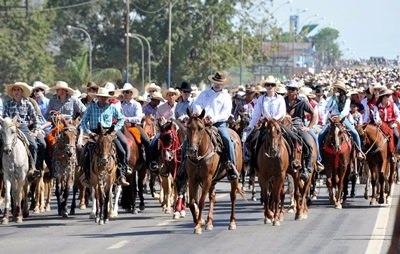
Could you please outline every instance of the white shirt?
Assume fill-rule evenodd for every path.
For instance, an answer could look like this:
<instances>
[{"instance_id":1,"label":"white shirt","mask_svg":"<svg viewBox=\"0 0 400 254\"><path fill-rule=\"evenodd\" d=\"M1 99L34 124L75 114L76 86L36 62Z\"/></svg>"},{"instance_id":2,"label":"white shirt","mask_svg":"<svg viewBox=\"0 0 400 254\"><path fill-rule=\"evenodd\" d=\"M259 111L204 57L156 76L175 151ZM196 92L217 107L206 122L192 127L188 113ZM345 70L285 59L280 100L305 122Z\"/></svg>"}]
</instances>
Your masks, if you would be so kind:
<instances>
[{"instance_id":1,"label":"white shirt","mask_svg":"<svg viewBox=\"0 0 400 254\"><path fill-rule=\"evenodd\" d=\"M217 92L210 88L209 89L202 91L193 103L193 109L198 108L205 109L205 116L210 116L213 122L213 123L220 122L226 122L231 115L232 107L232 100L230 96L227 92L221 90Z\"/></svg>"},{"instance_id":2,"label":"white shirt","mask_svg":"<svg viewBox=\"0 0 400 254\"><path fill-rule=\"evenodd\" d=\"M177 103L175 101L172 107L167 103L169 102L162 103L164 104L159 105L157 109L155 118L158 120L159 120L162 118L166 119L164 120L174 119L175 117L175 108Z\"/></svg>"},{"instance_id":3,"label":"white shirt","mask_svg":"<svg viewBox=\"0 0 400 254\"><path fill-rule=\"evenodd\" d=\"M348 98L347 98L344 106L342 110L343 111L339 111L338 104L338 100L336 96L332 96L327 103L325 110L326 116L325 114L325 119L323 120L323 124L326 124L328 120L331 116L339 115L343 118L347 116L350 112L350 108L351 100Z\"/></svg>"},{"instance_id":4,"label":"white shirt","mask_svg":"<svg viewBox=\"0 0 400 254\"><path fill-rule=\"evenodd\" d=\"M126 118L125 121L128 122L133 123L137 123L137 124L141 122L143 115L142 111L142 107L140 103L133 99L132 99L128 102L123 102L122 105L122 113L125 117Z\"/></svg>"},{"instance_id":5,"label":"white shirt","mask_svg":"<svg viewBox=\"0 0 400 254\"><path fill-rule=\"evenodd\" d=\"M259 97L255 106L254 111L249 124L249 128L252 130L259 120L259 119L264 118L272 118L278 120L282 119L286 114L286 106L285 101L283 96L277 94L273 95L275 96L269 97L265 95Z\"/></svg>"},{"instance_id":6,"label":"white shirt","mask_svg":"<svg viewBox=\"0 0 400 254\"><path fill-rule=\"evenodd\" d=\"M325 114L325 110L327 103L327 101L323 98L322 97L319 101L315 101L319 104L317 105L318 111L318 118L317 123L322 123L320 122L324 123L325 122L321 122L325 119L326 112Z\"/></svg>"}]
</instances>

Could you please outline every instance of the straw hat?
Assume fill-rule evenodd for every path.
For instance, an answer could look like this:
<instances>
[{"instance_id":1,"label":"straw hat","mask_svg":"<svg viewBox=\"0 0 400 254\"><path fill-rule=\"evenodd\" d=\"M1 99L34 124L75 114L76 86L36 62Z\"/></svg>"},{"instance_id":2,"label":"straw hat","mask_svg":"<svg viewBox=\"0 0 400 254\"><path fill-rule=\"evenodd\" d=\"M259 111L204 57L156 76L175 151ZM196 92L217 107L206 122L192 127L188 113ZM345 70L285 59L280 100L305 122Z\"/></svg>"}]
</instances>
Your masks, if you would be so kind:
<instances>
[{"instance_id":1,"label":"straw hat","mask_svg":"<svg viewBox=\"0 0 400 254\"><path fill-rule=\"evenodd\" d=\"M336 88L340 89L344 91L346 91L346 86L344 82L339 80L338 80L332 84L332 88Z\"/></svg>"},{"instance_id":2,"label":"straw hat","mask_svg":"<svg viewBox=\"0 0 400 254\"><path fill-rule=\"evenodd\" d=\"M386 86L382 86L382 84L378 82L373 82L375 83L371 83L369 87L370 93L373 94L376 90L380 90L384 88Z\"/></svg>"},{"instance_id":3,"label":"straw hat","mask_svg":"<svg viewBox=\"0 0 400 254\"><path fill-rule=\"evenodd\" d=\"M12 90L14 87L18 87L22 89L23 91L23 97L29 97L31 94L32 89L27 83L23 82L16 82L16 83L8 85L6 85L6 92L11 98L12 96Z\"/></svg>"},{"instance_id":4,"label":"straw hat","mask_svg":"<svg viewBox=\"0 0 400 254\"><path fill-rule=\"evenodd\" d=\"M147 103L147 100L144 98L146 97L144 97L140 95L141 96L137 96L135 99L136 101L144 103Z\"/></svg>"},{"instance_id":5,"label":"straw hat","mask_svg":"<svg viewBox=\"0 0 400 254\"><path fill-rule=\"evenodd\" d=\"M287 90L289 88L294 88L299 89L300 87L300 86L299 82L295 81L296 80L291 80L286 86Z\"/></svg>"},{"instance_id":6,"label":"straw hat","mask_svg":"<svg viewBox=\"0 0 400 254\"><path fill-rule=\"evenodd\" d=\"M379 97L387 95L392 95L393 93L394 92L390 89L388 89L385 87L383 88L379 91Z\"/></svg>"},{"instance_id":7,"label":"straw hat","mask_svg":"<svg viewBox=\"0 0 400 254\"><path fill-rule=\"evenodd\" d=\"M287 89L282 85L278 85L275 90L276 93L281 94L287 94Z\"/></svg>"},{"instance_id":8,"label":"straw hat","mask_svg":"<svg viewBox=\"0 0 400 254\"><path fill-rule=\"evenodd\" d=\"M116 96L111 95L109 94L109 90L103 87L101 87L97 90L99 91L95 94L93 94L94 96L99 97L115 98Z\"/></svg>"},{"instance_id":9,"label":"straw hat","mask_svg":"<svg viewBox=\"0 0 400 254\"><path fill-rule=\"evenodd\" d=\"M311 99L315 98L316 96L313 92L312 88L304 86L299 89L299 94L302 94L307 97Z\"/></svg>"},{"instance_id":10,"label":"straw hat","mask_svg":"<svg viewBox=\"0 0 400 254\"><path fill-rule=\"evenodd\" d=\"M179 91L173 88L169 88L165 90L164 89L162 96L163 94L164 99L167 99L167 94L172 93L176 94L174 95L178 97L180 95Z\"/></svg>"},{"instance_id":11,"label":"straw hat","mask_svg":"<svg viewBox=\"0 0 400 254\"><path fill-rule=\"evenodd\" d=\"M154 92L150 97L152 99L158 100L162 102L166 102L165 101L162 95L160 95L162 94L158 92Z\"/></svg>"},{"instance_id":12,"label":"straw hat","mask_svg":"<svg viewBox=\"0 0 400 254\"><path fill-rule=\"evenodd\" d=\"M269 75L265 80L261 80L260 83L261 84L274 84L276 85L277 84L277 80L273 77L275 76Z\"/></svg>"},{"instance_id":13,"label":"straw hat","mask_svg":"<svg viewBox=\"0 0 400 254\"><path fill-rule=\"evenodd\" d=\"M146 92L149 92L149 90L156 90L157 92L161 92L161 87L155 84L155 83L151 83L145 88Z\"/></svg>"},{"instance_id":14,"label":"straw hat","mask_svg":"<svg viewBox=\"0 0 400 254\"><path fill-rule=\"evenodd\" d=\"M46 93L49 91L49 86L48 86L40 81L35 81L32 86L32 88L33 86L32 91L35 91L37 89L43 89L45 94Z\"/></svg>"},{"instance_id":15,"label":"straw hat","mask_svg":"<svg viewBox=\"0 0 400 254\"><path fill-rule=\"evenodd\" d=\"M139 96L139 90L134 87L133 86L133 85L129 83L126 83L124 84L122 89L116 90L122 93L124 91L132 91L133 95L133 98L135 98Z\"/></svg>"},{"instance_id":16,"label":"straw hat","mask_svg":"<svg viewBox=\"0 0 400 254\"><path fill-rule=\"evenodd\" d=\"M257 85L255 88L255 92L259 94L265 92L266 92L266 88L260 85Z\"/></svg>"},{"instance_id":17,"label":"straw hat","mask_svg":"<svg viewBox=\"0 0 400 254\"><path fill-rule=\"evenodd\" d=\"M67 83L63 81L57 81L55 86L50 88L51 91L56 91L58 89L63 89L67 91L69 93L67 94L73 95L74 91L73 89L69 87Z\"/></svg>"},{"instance_id":18,"label":"straw hat","mask_svg":"<svg viewBox=\"0 0 400 254\"><path fill-rule=\"evenodd\" d=\"M207 79L213 83L217 84L221 84L223 85L229 83L230 81L229 79L225 73L221 71L217 71L214 75L209 75Z\"/></svg>"},{"instance_id":19,"label":"straw hat","mask_svg":"<svg viewBox=\"0 0 400 254\"><path fill-rule=\"evenodd\" d=\"M108 93L113 92L114 92L113 96L117 97L121 94L120 91L121 90L116 90L116 88L115 84L111 82L107 82L104 86L104 88L105 88L110 92Z\"/></svg>"}]
</instances>

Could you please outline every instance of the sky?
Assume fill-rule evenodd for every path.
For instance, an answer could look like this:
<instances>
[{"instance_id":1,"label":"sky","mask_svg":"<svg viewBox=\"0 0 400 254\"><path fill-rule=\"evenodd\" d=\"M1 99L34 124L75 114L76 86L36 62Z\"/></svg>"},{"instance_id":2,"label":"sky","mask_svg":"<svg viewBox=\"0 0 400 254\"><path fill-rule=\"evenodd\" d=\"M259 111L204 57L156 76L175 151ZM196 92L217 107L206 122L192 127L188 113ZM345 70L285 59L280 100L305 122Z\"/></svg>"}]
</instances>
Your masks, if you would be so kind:
<instances>
[{"instance_id":1,"label":"sky","mask_svg":"<svg viewBox=\"0 0 400 254\"><path fill-rule=\"evenodd\" d=\"M331 27L337 29L340 35L338 43L344 55L344 58L355 58L384 57L387 59L396 59L400 54L400 0L292 0L292 4L285 4L289 0L273 0L273 5L268 9L271 11L277 10L272 14L282 26L284 31L289 31L289 16L307 8L307 11L299 14L299 26L316 22L320 24L316 31L322 27ZM271 2L267 4L271 6Z\"/></svg>"}]
</instances>

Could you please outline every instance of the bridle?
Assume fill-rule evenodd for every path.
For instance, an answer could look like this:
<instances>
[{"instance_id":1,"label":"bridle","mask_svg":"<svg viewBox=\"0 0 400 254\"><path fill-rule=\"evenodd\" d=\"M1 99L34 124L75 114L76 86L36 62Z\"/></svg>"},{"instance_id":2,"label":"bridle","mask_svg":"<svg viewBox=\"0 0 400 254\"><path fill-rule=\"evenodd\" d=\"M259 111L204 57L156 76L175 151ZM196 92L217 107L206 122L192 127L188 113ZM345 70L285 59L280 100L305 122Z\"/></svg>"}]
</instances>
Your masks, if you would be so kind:
<instances>
[{"instance_id":1,"label":"bridle","mask_svg":"<svg viewBox=\"0 0 400 254\"><path fill-rule=\"evenodd\" d=\"M172 129L169 130L160 134L160 136L159 142L162 151L166 151L170 152L173 156L174 166L174 172L173 177L175 180L178 166L181 161L178 157L178 153L177 151L181 150L182 146L182 144L180 144L179 138L176 131ZM165 146L162 138L165 136L170 136L171 138L170 144L167 146ZM166 156L164 152L162 154L162 158L163 164L165 164L166 158L165 159Z\"/></svg>"},{"instance_id":2,"label":"bridle","mask_svg":"<svg viewBox=\"0 0 400 254\"><path fill-rule=\"evenodd\" d=\"M207 127L203 126L196 136L198 136L200 137L198 142L196 145L197 146L192 146L192 147L197 148L196 152L196 156L195 161L198 162L210 158L215 152L216 151L209 152L210 150L211 145L209 141L205 154L201 156L198 156L198 149L201 146L202 142L203 139L201 137L203 137ZM202 120L198 118L192 117L193 118L189 121L195 120L194 119L198 121L202 121ZM189 161L193 161L192 160L188 155ZM189 140L189 136L188 134L188 138ZM188 147L188 151L189 149L190 147Z\"/></svg>"}]
</instances>

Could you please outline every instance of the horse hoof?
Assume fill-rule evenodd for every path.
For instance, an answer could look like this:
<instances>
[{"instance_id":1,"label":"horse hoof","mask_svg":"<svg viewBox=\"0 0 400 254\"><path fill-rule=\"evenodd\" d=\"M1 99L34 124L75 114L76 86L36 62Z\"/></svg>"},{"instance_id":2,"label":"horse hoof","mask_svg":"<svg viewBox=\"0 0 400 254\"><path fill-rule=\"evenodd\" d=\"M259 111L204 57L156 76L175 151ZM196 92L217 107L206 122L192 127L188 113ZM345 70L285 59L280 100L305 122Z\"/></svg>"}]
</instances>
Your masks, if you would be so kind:
<instances>
[{"instance_id":1,"label":"horse hoof","mask_svg":"<svg viewBox=\"0 0 400 254\"><path fill-rule=\"evenodd\" d=\"M3 218L1 222L1 224L6 225L9 223L9 219L7 218Z\"/></svg>"},{"instance_id":2,"label":"horse hoof","mask_svg":"<svg viewBox=\"0 0 400 254\"><path fill-rule=\"evenodd\" d=\"M139 208L140 211L144 211L145 210L145 206L144 205L140 205Z\"/></svg>"},{"instance_id":3,"label":"horse hoof","mask_svg":"<svg viewBox=\"0 0 400 254\"><path fill-rule=\"evenodd\" d=\"M118 212L113 212L115 211L111 212L109 216L111 217L109 218L116 218L118 216Z\"/></svg>"},{"instance_id":4,"label":"horse hoof","mask_svg":"<svg viewBox=\"0 0 400 254\"><path fill-rule=\"evenodd\" d=\"M342 205L340 204L339 204L335 206L335 209L342 209Z\"/></svg>"},{"instance_id":5,"label":"horse hoof","mask_svg":"<svg viewBox=\"0 0 400 254\"><path fill-rule=\"evenodd\" d=\"M43 213L47 210L45 208L41 208L40 211L40 213Z\"/></svg>"},{"instance_id":6,"label":"horse hoof","mask_svg":"<svg viewBox=\"0 0 400 254\"><path fill-rule=\"evenodd\" d=\"M39 214L40 212L39 208L37 207L36 206L33 210L34 215L35 214Z\"/></svg>"},{"instance_id":7,"label":"horse hoof","mask_svg":"<svg viewBox=\"0 0 400 254\"><path fill-rule=\"evenodd\" d=\"M132 214L138 214L138 210L137 209L133 209L132 212Z\"/></svg>"},{"instance_id":8,"label":"horse hoof","mask_svg":"<svg viewBox=\"0 0 400 254\"><path fill-rule=\"evenodd\" d=\"M173 219L179 219L180 217L180 213L178 212L174 212L173 217Z\"/></svg>"},{"instance_id":9,"label":"horse hoof","mask_svg":"<svg viewBox=\"0 0 400 254\"><path fill-rule=\"evenodd\" d=\"M280 221L278 220L273 222L273 226L280 226Z\"/></svg>"},{"instance_id":10,"label":"horse hoof","mask_svg":"<svg viewBox=\"0 0 400 254\"><path fill-rule=\"evenodd\" d=\"M183 218L185 218L186 214L186 213L183 209L180 213L180 217Z\"/></svg>"},{"instance_id":11,"label":"horse hoof","mask_svg":"<svg viewBox=\"0 0 400 254\"><path fill-rule=\"evenodd\" d=\"M70 214L73 215L75 215L75 210L70 210Z\"/></svg>"},{"instance_id":12,"label":"horse hoof","mask_svg":"<svg viewBox=\"0 0 400 254\"><path fill-rule=\"evenodd\" d=\"M50 205L47 205L45 209L45 211L49 212L50 210L51 212L51 208Z\"/></svg>"},{"instance_id":13,"label":"horse hoof","mask_svg":"<svg viewBox=\"0 0 400 254\"><path fill-rule=\"evenodd\" d=\"M264 224L271 224L272 222L272 220L268 218L264 218Z\"/></svg>"},{"instance_id":14,"label":"horse hoof","mask_svg":"<svg viewBox=\"0 0 400 254\"><path fill-rule=\"evenodd\" d=\"M194 230L194 234L202 234L202 229L200 228L195 228Z\"/></svg>"},{"instance_id":15,"label":"horse hoof","mask_svg":"<svg viewBox=\"0 0 400 254\"><path fill-rule=\"evenodd\" d=\"M229 225L228 229L231 230L236 230L236 224L231 224L233 223L229 224Z\"/></svg>"},{"instance_id":16,"label":"horse hoof","mask_svg":"<svg viewBox=\"0 0 400 254\"><path fill-rule=\"evenodd\" d=\"M391 197L387 197L386 199L386 203L387 205L391 205L392 201L392 198Z\"/></svg>"},{"instance_id":17,"label":"horse hoof","mask_svg":"<svg viewBox=\"0 0 400 254\"><path fill-rule=\"evenodd\" d=\"M256 197L252 197L252 201L257 201L257 198Z\"/></svg>"},{"instance_id":18,"label":"horse hoof","mask_svg":"<svg viewBox=\"0 0 400 254\"><path fill-rule=\"evenodd\" d=\"M86 209L86 205L85 204L81 204L79 207L80 210L85 210Z\"/></svg>"},{"instance_id":19,"label":"horse hoof","mask_svg":"<svg viewBox=\"0 0 400 254\"><path fill-rule=\"evenodd\" d=\"M290 207L287 212L288 213L294 213L295 212L295 208L294 207Z\"/></svg>"},{"instance_id":20,"label":"horse hoof","mask_svg":"<svg viewBox=\"0 0 400 254\"><path fill-rule=\"evenodd\" d=\"M62 215L63 218L69 218L69 216L68 212L64 212Z\"/></svg>"},{"instance_id":21,"label":"horse hoof","mask_svg":"<svg viewBox=\"0 0 400 254\"><path fill-rule=\"evenodd\" d=\"M384 204L384 199L383 198L379 198L378 203L380 204Z\"/></svg>"},{"instance_id":22,"label":"horse hoof","mask_svg":"<svg viewBox=\"0 0 400 254\"><path fill-rule=\"evenodd\" d=\"M313 200L317 200L317 196L315 195L313 195L311 199Z\"/></svg>"},{"instance_id":23,"label":"horse hoof","mask_svg":"<svg viewBox=\"0 0 400 254\"><path fill-rule=\"evenodd\" d=\"M213 225L211 224L207 224L205 228L206 231L210 231L213 230Z\"/></svg>"},{"instance_id":24,"label":"horse hoof","mask_svg":"<svg viewBox=\"0 0 400 254\"><path fill-rule=\"evenodd\" d=\"M104 220L99 220L99 224L98 222L99 225L104 225Z\"/></svg>"},{"instance_id":25,"label":"horse hoof","mask_svg":"<svg viewBox=\"0 0 400 254\"><path fill-rule=\"evenodd\" d=\"M92 212L89 216L89 219L96 219L96 217L95 213Z\"/></svg>"}]
</instances>

